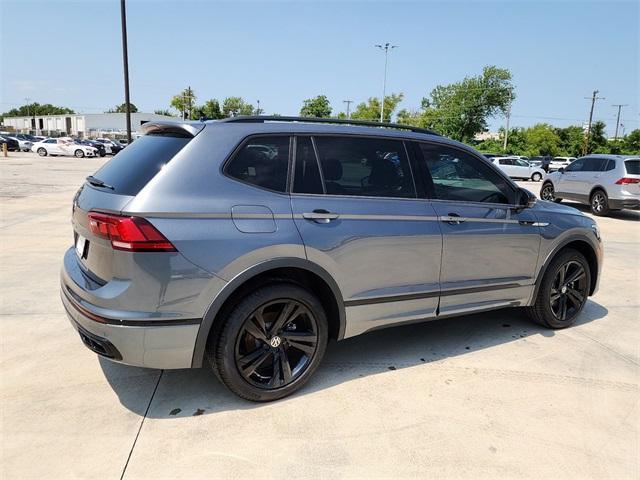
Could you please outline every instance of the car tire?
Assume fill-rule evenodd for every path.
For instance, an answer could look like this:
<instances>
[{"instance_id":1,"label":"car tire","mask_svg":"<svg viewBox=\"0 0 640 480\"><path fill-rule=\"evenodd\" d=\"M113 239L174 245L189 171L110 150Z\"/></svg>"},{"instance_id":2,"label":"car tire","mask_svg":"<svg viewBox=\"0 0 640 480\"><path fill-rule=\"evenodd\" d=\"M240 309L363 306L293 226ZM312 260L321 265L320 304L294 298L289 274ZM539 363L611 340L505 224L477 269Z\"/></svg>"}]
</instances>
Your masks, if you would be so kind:
<instances>
[{"instance_id":1,"label":"car tire","mask_svg":"<svg viewBox=\"0 0 640 480\"><path fill-rule=\"evenodd\" d=\"M86 155L84 153L81 149L77 149L76 151L75 149L74 156L77 158L82 158Z\"/></svg>"},{"instance_id":2,"label":"car tire","mask_svg":"<svg viewBox=\"0 0 640 480\"><path fill-rule=\"evenodd\" d=\"M552 182L547 182L543 184L543 185L540 191L540 198L543 200L552 201L556 203L560 203L563 199L555 197L555 191Z\"/></svg>"},{"instance_id":3,"label":"car tire","mask_svg":"<svg viewBox=\"0 0 640 480\"><path fill-rule=\"evenodd\" d=\"M591 274L589 265L584 255L573 249L567 249L560 252L551 262L545 272L540 284L534 304L527 308L527 312L533 321L547 328L560 329L571 326L576 320L586 303L590 288Z\"/></svg>"},{"instance_id":4,"label":"car tire","mask_svg":"<svg viewBox=\"0 0 640 480\"><path fill-rule=\"evenodd\" d=\"M41 147L37 149L37 151L38 155L43 157L46 156L47 156L47 150L43 147Z\"/></svg>"},{"instance_id":5,"label":"car tire","mask_svg":"<svg viewBox=\"0 0 640 480\"><path fill-rule=\"evenodd\" d=\"M536 172L532 174L531 179L532 181L537 182L541 181L542 179L542 175L538 172Z\"/></svg>"},{"instance_id":6,"label":"car tire","mask_svg":"<svg viewBox=\"0 0 640 480\"><path fill-rule=\"evenodd\" d=\"M607 215L610 211L608 197L605 191L601 189L597 189L591 194L590 199L590 205L591 211L594 215L599 216L603 216Z\"/></svg>"},{"instance_id":7,"label":"car tire","mask_svg":"<svg viewBox=\"0 0 640 480\"><path fill-rule=\"evenodd\" d=\"M304 385L316 370L324 355L328 339L328 325L325 311L319 299L302 286L284 281L277 281L252 291L234 305L218 329L214 329L209 339L206 351L207 360L217 377L235 394L250 401L263 402L276 400L292 394Z\"/></svg>"}]
</instances>

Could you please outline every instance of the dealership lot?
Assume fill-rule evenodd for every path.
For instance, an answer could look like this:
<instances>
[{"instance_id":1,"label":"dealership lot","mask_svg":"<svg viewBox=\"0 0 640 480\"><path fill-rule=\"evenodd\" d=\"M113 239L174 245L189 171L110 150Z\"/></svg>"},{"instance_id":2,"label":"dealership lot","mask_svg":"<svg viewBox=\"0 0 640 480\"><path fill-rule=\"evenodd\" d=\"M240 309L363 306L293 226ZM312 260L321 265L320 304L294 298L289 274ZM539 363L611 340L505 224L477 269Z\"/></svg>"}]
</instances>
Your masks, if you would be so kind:
<instances>
[{"instance_id":1,"label":"dealership lot","mask_svg":"<svg viewBox=\"0 0 640 480\"><path fill-rule=\"evenodd\" d=\"M520 311L507 310L384 330L330 345L322 367L301 393L272 404L251 404L232 395L206 370L153 371L113 364L88 352L69 323L59 300L58 272L62 255L71 243L70 213L72 196L86 175L94 172L105 160L40 157L30 153L14 153L0 158L1 236L0 314L2 431L2 478L129 478L237 478L258 477L367 478L433 477L446 478L638 478L640 474L639 448L640 284L640 214L626 211L598 220L604 241L605 264L598 294L592 298L575 328L553 332L531 324ZM537 194L541 183L521 182Z\"/></svg>"}]
</instances>

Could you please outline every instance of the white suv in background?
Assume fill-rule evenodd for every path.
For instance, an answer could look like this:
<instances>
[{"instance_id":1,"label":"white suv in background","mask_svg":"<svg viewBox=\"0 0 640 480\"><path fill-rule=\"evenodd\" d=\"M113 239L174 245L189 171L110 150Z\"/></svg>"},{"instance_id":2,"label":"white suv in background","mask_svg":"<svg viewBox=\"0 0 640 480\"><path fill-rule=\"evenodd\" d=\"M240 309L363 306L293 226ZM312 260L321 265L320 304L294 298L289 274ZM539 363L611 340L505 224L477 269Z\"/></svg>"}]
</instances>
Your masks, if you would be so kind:
<instances>
[{"instance_id":1,"label":"white suv in background","mask_svg":"<svg viewBox=\"0 0 640 480\"><path fill-rule=\"evenodd\" d=\"M549 171L556 171L562 168L567 168L572 162L576 160L576 157L554 157L551 161L549 165Z\"/></svg>"},{"instance_id":2,"label":"white suv in background","mask_svg":"<svg viewBox=\"0 0 640 480\"><path fill-rule=\"evenodd\" d=\"M511 178L538 181L542 180L545 175L545 171L541 168L532 164L525 160L515 157L497 157L490 160Z\"/></svg>"},{"instance_id":3,"label":"white suv in background","mask_svg":"<svg viewBox=\"0 0 640 480\"><path fill-rule=\"evenodd\" d=\"M540 197L544 200L559 202L563 199L571 200L590 205L592 213L599 216L608 214L610 210L625 209L640 209L640 157L635 156L603 155L594 154L575 160L567 167L547 175L540 192Z\"/></svg>"}]
</instances>

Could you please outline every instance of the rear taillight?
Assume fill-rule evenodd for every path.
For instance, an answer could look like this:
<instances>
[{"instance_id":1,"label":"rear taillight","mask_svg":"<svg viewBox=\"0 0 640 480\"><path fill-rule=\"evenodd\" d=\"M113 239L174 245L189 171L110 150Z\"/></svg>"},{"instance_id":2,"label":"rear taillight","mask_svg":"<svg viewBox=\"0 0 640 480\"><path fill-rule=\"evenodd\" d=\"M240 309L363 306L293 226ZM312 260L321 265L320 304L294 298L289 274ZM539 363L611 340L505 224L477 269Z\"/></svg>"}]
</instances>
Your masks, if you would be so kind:
<instances>
[{"instance_id":1,"label":"rear taillight","mask_svg":"<svg viewBox=\"0 0 640 480\"><path fill-rule=\"evenodd\" d=\"M617 185L621 185L636 184L640 183L640 178L634 178L624 177L615 182Z\"/></svg>"},{"instance_id":2,"label":"rear taillight","mask_svg":"<svg viewBox=\"0 0 640 480\"><path fill-rule=\"evenodd\" d=\"M136 252L172 252L177 251L170 241L165 238L154 226L145 219L139 217L121 216L102 213L92 212L88 214L90 231L95 235L110 240L113 249Z\"/></svg>"}]
</instances>

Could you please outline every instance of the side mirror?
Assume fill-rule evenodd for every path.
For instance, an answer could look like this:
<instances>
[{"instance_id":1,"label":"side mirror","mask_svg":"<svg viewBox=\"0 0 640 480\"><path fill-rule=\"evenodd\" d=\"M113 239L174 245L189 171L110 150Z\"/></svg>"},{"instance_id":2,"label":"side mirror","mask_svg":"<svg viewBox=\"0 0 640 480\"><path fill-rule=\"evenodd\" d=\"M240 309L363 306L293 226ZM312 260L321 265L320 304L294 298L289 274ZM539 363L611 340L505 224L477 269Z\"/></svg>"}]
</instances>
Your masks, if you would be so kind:
<instances>
[{"instance_id":1,"label":"side mirror","mask_svg":"<svg viewBox=\"0 0 640 480\"><path fill-rule=\"evenodd\" d=\"M518 205L522 208L531 208L536 204L537 199L535 195L529 191L523 188L519 188L517 194L518 197L517 200Z\"/></svg>"},{"instance_id":2,"label":"side mirror","mask_svg":"<svg viewBox=\"0 0 640 480\"><path fill-rule=\"evenodd\" d=\"M558 173L559 171L562 175L565 171L565 169L566 168L562 167L558 169Z\"/></svg>"}]
</instances>

